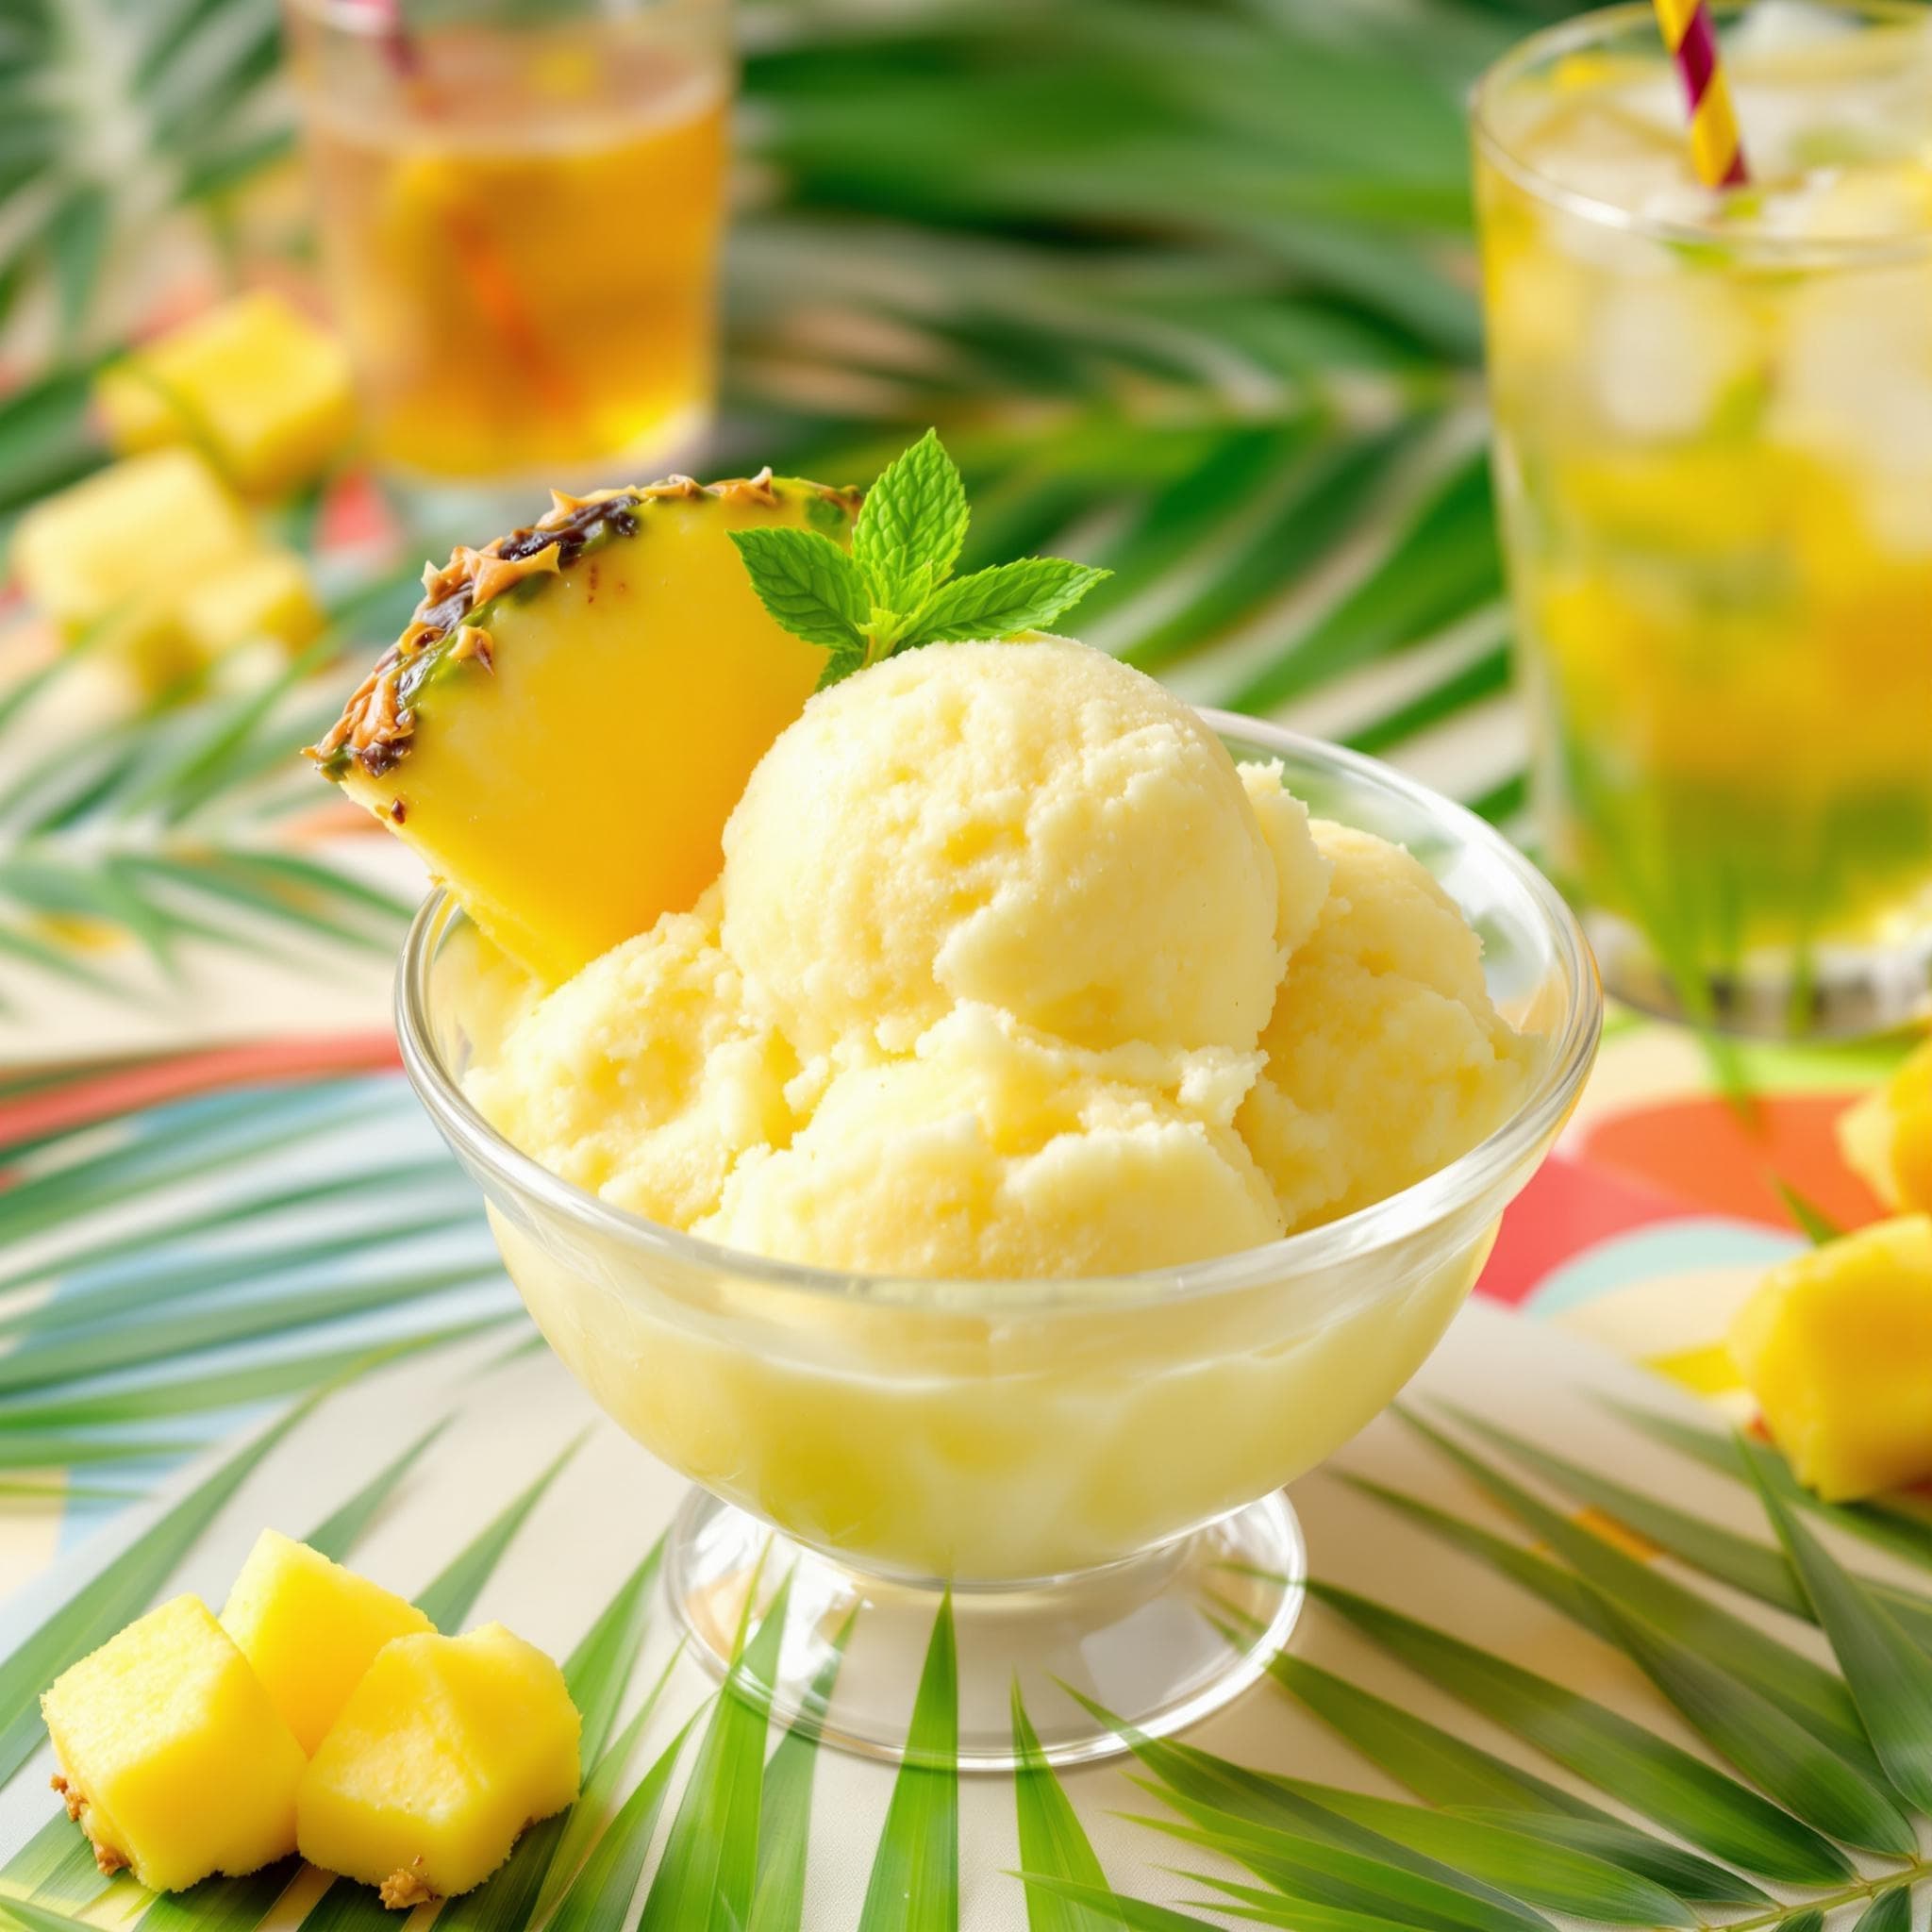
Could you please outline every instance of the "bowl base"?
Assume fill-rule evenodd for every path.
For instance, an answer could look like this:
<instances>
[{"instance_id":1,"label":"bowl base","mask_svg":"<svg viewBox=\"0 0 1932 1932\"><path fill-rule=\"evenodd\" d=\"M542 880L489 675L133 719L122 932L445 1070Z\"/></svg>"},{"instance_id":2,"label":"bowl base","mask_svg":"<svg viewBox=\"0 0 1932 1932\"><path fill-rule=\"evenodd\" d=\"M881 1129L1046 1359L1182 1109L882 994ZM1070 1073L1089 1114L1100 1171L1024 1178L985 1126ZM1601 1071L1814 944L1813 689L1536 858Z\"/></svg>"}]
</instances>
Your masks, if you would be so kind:
<instances>
[{"instance_id":1,"label":"bowl base","mask_svg":"<svg viewBox=\"0 0 1932 1932\"><path fill-rule=\"evenodd\" d=\"M957 1652L957 1754L938 1754L962 1771L1009 1772L1018 1766L1012 1717L1017 1694L1047 1762L1073 1765L1127 1751L1123 1728L1152 1737L1178 1731L1229 1702L1256 1680L1291 1632L1304 1601L1305 1555L1298 1520L1279 1491L1158 1550L1101 1570L1008 1588L954 1587L951 1596ZM799 1724L840 1750L894 1762L907 1759L908 1719L947 1587L881 1579L850 1570L784 1537L755 1517L693 1489L671 1527L664 1572L673 1607L700 1663L725 1679L749 1594L757 1623L790 1580L775 1668L756 1688L780 1724Z\"/></svg>"}]
</instances>

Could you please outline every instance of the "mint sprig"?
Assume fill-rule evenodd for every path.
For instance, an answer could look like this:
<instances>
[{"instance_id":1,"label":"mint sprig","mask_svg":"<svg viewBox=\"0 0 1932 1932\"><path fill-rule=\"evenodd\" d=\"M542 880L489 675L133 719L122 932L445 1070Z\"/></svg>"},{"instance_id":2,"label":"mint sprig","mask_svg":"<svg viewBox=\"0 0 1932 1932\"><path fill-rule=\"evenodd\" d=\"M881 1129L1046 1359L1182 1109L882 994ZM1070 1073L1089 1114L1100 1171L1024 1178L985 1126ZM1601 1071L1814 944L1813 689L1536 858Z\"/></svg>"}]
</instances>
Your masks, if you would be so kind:
<instances>
[{"instance_id":1,"label":"mint sprig","mask_svg":"<svg viewBox=\"0 0 1932 1932\"><path fill-rule=\"evenodd\" d=\"M784 629L829 652L820 690L898 651L928 643L1006 639L1047 626L1111 573L1057 558L1027 558L956 578L952 573L964 545L970 515L961 475L932 430L889 466L868 492L856 525L850 555L822 533L789 527L755 529L731 533L762 605Z\"/></svg>"}]
</instances>

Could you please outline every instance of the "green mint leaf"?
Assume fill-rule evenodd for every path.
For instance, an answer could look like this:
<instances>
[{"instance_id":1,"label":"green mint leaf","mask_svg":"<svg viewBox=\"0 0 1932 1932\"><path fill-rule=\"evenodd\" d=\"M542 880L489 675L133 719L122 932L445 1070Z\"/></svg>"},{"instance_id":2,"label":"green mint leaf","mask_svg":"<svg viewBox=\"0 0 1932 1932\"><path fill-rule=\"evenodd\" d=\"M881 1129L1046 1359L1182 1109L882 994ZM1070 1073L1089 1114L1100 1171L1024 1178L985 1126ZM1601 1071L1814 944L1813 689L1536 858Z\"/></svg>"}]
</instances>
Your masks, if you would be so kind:
<instances>
[{"instance_id":1,"label":"green mint leaf","mask_svg":"<svg viewBox=\"0 0 1932 1932\"><path fill-rule=\"evenodd\" d=\"M826 535L787 526L731 532L759 600L777 624L803 640L831 649L835 655L853 654L856 665L864 661L866 626L871 605L859 569L849 555Z\"/></svg>"},{"instance_id":2,"label":"green mint leaf","mask_svg":"<svg viewBox=\"0 0 1932 1932\"><path fill-rule=\"evenodd\" d=\"M868 491L854 531L852 555L867 579L873 603L897 612L913 612L951 573L962 548L970 518L961 475L932 430L891 464Z\"/></svg>"},{"instance_id":3,"label":"green mint leaf","mask_svg":"<svg viewBox=\"0 0 1932 1932\"><path fill-rule=\"evenodd\" d=\"M1044 629L1112 573L1060 559L1035 558L991 567L941 586L906 630L908 641L920 643L1007 639L1025 630Z\"/></svg>"}]
</instances>

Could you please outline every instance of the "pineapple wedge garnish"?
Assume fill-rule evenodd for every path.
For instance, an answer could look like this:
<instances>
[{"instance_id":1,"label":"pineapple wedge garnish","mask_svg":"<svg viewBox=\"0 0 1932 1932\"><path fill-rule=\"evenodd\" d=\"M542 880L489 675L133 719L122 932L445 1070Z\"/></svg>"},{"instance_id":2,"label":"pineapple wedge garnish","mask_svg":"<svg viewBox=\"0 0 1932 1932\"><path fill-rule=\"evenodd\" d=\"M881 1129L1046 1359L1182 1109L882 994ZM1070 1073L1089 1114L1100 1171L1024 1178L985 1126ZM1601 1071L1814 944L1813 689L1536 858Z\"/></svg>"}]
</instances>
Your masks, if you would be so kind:
<instances>
[{"instance_id":1,"label":"pineapple wedge garnish","mask_svg":"<svg viewBox=\"0 0 1932 1932\"><path fill-rule=\"evenodd\" d=\"M825 668L826 652L785 631L761 606L729 534L763 525L814 528L848 547L858 494L765 475L705 487L687 479L556 500L537 525L425 571L425 593L412 623L354 693L337 724L310 752L325 774L394 828L503 951L544 980L558 982L669 910L688 908L720 868L722 829L758 758L799 711Z\"/></svg>"}]
</instances>

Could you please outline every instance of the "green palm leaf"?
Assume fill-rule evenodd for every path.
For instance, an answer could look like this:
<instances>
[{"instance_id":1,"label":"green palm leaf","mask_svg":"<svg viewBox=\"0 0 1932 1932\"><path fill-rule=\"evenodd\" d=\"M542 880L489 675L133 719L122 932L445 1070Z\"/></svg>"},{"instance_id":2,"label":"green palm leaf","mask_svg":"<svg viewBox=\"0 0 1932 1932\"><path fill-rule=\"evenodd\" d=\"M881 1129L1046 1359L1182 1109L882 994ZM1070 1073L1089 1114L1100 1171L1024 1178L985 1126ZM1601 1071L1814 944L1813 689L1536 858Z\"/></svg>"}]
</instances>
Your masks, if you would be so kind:
<instances>
[{"instance_id":1,"label":"green palm leaf","mask_svg":"<svg viewBox=\"0 0 1932 1932\"><path fill-rule=\"evenodd\" d=\"M1171 1908L1120 1895L1100 1885L1049 1874L1024 1872L1018 1874L1028 1889L1029 1898L1043 1897L1076 1907L1103 1924L1125 1925L1132 1932L1213 1932L1209 1923ZM1301 1921L1312 1932L1388 1932L1386 1927L1364 1927L1358 1923L1334 1926L1317 1913Z\"/></svg>"},{"instance_id":2,"label":"green palm leaf","mask_svg":"<svg viewBox=\"0 0 1932 1932\"><path fill-rule=\"evenodd\" d=\"M1556 1454L1464 1409L1450 1405L1449 1411L1462 1427L1480 1437L1555 1487L1601 1510L1675 1557L1767 1603L1800 1616L1809 1616L1809 1605L1781 1551L1698 1515L1688 1512Z\"/></svg>"},{"instance_id":3,"label":"green palm leaf","mask_svg":"<svg viewBox=\"0 0 1932 1932\"><path fill-rule=\"evenodd\" d=\"M1157 1819L1141 1819L1142 1824L1244 1865L1297 1907L1325 1907L1425 1932L1495 1932L1502 1926L1548 1926L1549 1922L1525 1909L1490 1909L1457 1887L1441 1884L1371 1855L1358 1855L1201 1804L1174 1791L1167 1801L1200 1824L1191 1826Z\"/></svg>"},{"instance_id":4,"label":"green palm leaf","mask_svg":"<svg viewBox=\"0 0 1932 1932\"><path fill-rule=\"evenodd\" d=\"M1780 1609L1815 1622L1811 1606L1783 1551L1650 1497L1539 1447L1485 1420L1453 1408L1458 1422L1493 1443L1551 1484L1604 1510L1690 1566ZM1894 1616L1924 1642L1932 1643L1932 1599L1873 1576L1858 1579L1882 1597ZM1726 1473L1742 1476L1744 1464L1733 1461Z\"/></svg>"},{"instance_id":5,"label":"green palm leaf","mask_svg":"<svg viewBox=\"0 0 1932 1932\"><path fill-rule=\"evenodd\" d=\"M1635 1808L1667 1824L1692 1843L1770 1879L1796 1885L1827 1885L1848 1876L1853 1867L1831 1841L1751 1790L1627 1719L1536 1674L1366 1598L1325 1585L1310 1585L1311 1591L1362 1633L1437 1684L1534 1744L1581 1776L1607 1785Z\"/></svg>"},{"instance_id":6,"label":"green palm leaf","mask_svg":"<svg viewBox=\"0 0 1932 1932\"><path fill-rule=\"evenodd\" d=\"M858 1612L853 1608L834 1635L828 1654L802 1701L800 1710L766 1765L760 1806L758 1858L748 1932L800 1932L803 1921L813 1785L822 1727Z\"/></svg>"},{"instance_id":7,"label":"green palm leaf","mask_svg":"<svg viewBox=\"0 0 1932 1932\"><path fill-rule=\"evenodd\" d=\"M1402 1916L1446 1932L1461 1927L1478 1932L1547 1932L1548 1923L1540 1913L1471 1872L1439 1860L1311 1797L1293 1781L1250 1772L1193 1746L1151 1738L1108 1719L1131 1744L1138 1758L1160 1780L1167 1801L1210 1833L1237 1830L1266 1836L1259 1847L1270 1883L1308 1904L1377 1916ZM1262 1867L1245 1854L1227 1852L1258 1872ZM1164 1829L1178 1829L1160 1821L1142 1820Z\"/></svg>"},{"instance_id":8,"label":"green palm leaf","mask_svg":"<svg viewBox=\"0 0 1932 1932\"><path fill-rule=\"evenodd\" d=\"M630 1907L670 1783L686 1740L695 1724L695 1716L679 1730L624 1803L562 1898L549 1923L556 1932L602 1932L602 1928L622 1923Z\"/></svg>"},{"instance_id":9,"label":"green palm leaf","mask_svg":"<svg viewBox=\"0 0 1932 1932\"><path fill-rule=\"evenodd\" d=\"M637 1789L625 1790L638 1743L652 1718L683 1649L680 1645L640 1707L590 1769L578 1800L564 1816L562 1828L548 1862L530 1919L532 1923L543 1923L584 1871L590 1852L599 1847L615 1816ZM665 1754L666 1776L675 1761L675 1752ZM678 1735L679 1745L689 1730L689 1724Z\"/></svg>"},{"instance_id":10,"label":"green palm leaf","mask_svg":"<svg viewBox=\"0 0 1932 1932\"><path fill-rule=\"evenodd\" d=\"M1630 1824L1560 1787L1548 1783L1302 1658L1283 1651L1269 1660L1269 1674L1378 1767L1451 1815L1499 1824L1614 1863L1692 1903L1744 1905L1766 1904L1767 1894L1738 1874Z\"/></svg>"},{"instance_id":11,"label":"green palm leaf","mask_svg":"<svg viewBox=\"0 0 1932 1932\"><path fill-rule=\"evenodd\" d=\"M1900 1857L1912 1856L1918 1841L1910 1824L1894 1802L1770 1701L1706 1661L1700 1655L1606 1597L1605 1607L1623 1646L1697 1731L1737 1768L1800 1818L1852 1845Z\"/></svg>"},{"instance_id":12,"label":"green palm leaf","mask_svg":"<svg viewBox=\"0 0 1932 1932\"><path fill-rule=\"evenodd\" d=\"M1755 1476L1787 1503L1800 1507L1827 1523L1923 1568L1932 1569L1932 1517L1916 1511L1902 1499L1848 1505L1829 1505L1798 1483L1781 1456L1768 1446L1679 1419L1643 1405L1609 1401L1605 1405L1641 1432L1735 1481L1748 1485Z\"/></svg>"},{"instance_id":13,"label":"green palm leaf","mask_svg":"<svg viewBox=\"0 0 1932 1932\"><path fill-rule=\"evenodd\" d=\"M1851 1695L1841 1679L1758 1629L1630 1557L1612 1543L1545 1506L1498 1471L1418 1418L1405 1411L1405 1420L1576 1570L1587 1585L1582 1621L1613 1642L1623 1642L1625 1627L1612 1617L1607 1625L1600 1612L1605 1597L1635 1613L1682 1649L1757 1691L1763 1702L1790 1707L1791 1716L1835 1754L1877 1774L1877 1766ZM1567 1614L1578 1614L1572 1605L1550 1597ZM1901 1816L1892 1836L1907 1830Z\"/></svg>"},{"instance_id":14,"label":"green palm leaf","mask_svg":"<svg viewBox=\"0 0 1932 1932\"><path fill-rule=\"evenodd\" d=\"M758 1860L764 1749L771 1685L776 1674L791 1581L788 1574L767 1607L755 1636L746 1641L758 1578L748 1591L726 1681L717 1700L639 1922L640 1932L737 1932L750 1916Z\"/></svg>"},{"instance_id":15,"label":"green palm leaf","mask_svg":"<svg viewBox=\"0 0 1932 1932\"><path fill-rule=\"evenodd\" d=\"M1884 1768L1897 1790L1923 1811L1932 1810L1932 1659L1903 1629L1882 1601L1841 1567L1768 1483L1759 1482L1764 1506L1839 1659L1852 1695Z\"/></svg>"},{"instance_id":16,"label":"green palm leaf","mask_svg":"<svg viewBox=\"0 0 1932 1932\"><path fill-rule=\"evenodd\" d=\"M1854 1924L1854 1932L1910 1932L1912 1918L1911 1891L1906 1887L1897 1887L1880 1893Z\"/></svg>"},{"instance_id":17,"label":"green palm leaf","mask_svg":"<svg viewBox=\"0 0 1932 1932\"><path fill-rule=\"evenodd\" d=\"M957 1657L950 1594L938 1611L914 1701L903 1762L896 1776L857 1932L957 1932L959 1916Z\"/></svg>"},{"instance_id":18,"label":"green palm leaf","mask_svg":"<svg viewBox=\"0 0 1932 1932\"><path fill-rule=\"evenodd\" d=\"M1337 1789L1286 1779L1288 1787L1301 1796L1442 1866L1459 1872L1542 1908L1606 1924L1648 1926L1694 1926L1697 1918L1683 1900L1642 1875L1604 1858L1545 1841L1526 1830Z\"/></svg>"},{"instance_id":19,"label":"green palm leaf","mask_svg":"<svg viewBox=\"0 0 1932 1932\"><path fill-rule=\"evenodd\" d=\"M0 1899L0 1924L23 1928L23 1932L97 1932L87 1922L68 1916L40 1904L13 1898Z\"/></svg>"},{"instance_id":20,"label":"green palm leaf","mask_svg":"<svg viewBox=\"0 0 1932 1932\"><path fill-rule=\"evenodd\" d=\"M1032 1884L1029 1879L1049 1876L1067 1880L1107 1893L1106 1874L1073 1807L1046 1759L1025 1710L1017 1678L1012 1689L1012 1729L1015 1759L1015 1800L1020 1856L1029 1878L1027 1907L1029 1932L1128 1932L1131 1923L1116 1900L1101 1907L1071 1899Z\"/></svg>"}]
</instances>

